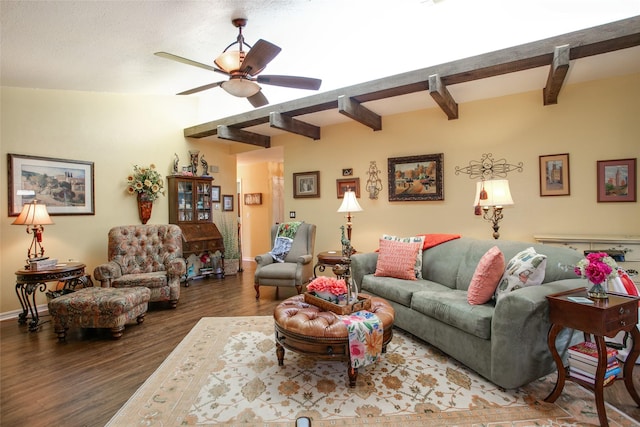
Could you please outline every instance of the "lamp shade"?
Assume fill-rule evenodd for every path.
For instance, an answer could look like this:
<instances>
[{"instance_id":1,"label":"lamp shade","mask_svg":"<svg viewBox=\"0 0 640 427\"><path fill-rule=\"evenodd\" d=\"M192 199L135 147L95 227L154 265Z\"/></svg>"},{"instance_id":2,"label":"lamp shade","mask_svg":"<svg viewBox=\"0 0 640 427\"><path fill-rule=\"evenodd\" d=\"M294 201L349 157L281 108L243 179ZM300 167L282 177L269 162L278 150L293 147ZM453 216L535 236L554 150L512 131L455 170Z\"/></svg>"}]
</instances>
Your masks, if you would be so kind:
<instances>
[{"instance_id":1,"label":"lamp shade","mask_svg":"<svg viewBox=\"0 0 640 427\"><path fill-rule=\"evenodd\" d=\"M359 212L363 210L359 204L356 197L356 192L350 190L345 191L343 201L337 212Z\"/></svg>"},{"instance_id":2,"label":"lamp shade","mask_svg":"<svg viewBox=\"0 0 640 427\"><path fill-rule=\"evenodd\" d=\"M214 60L215 65L216 65L227 73L231 73L233 71L239 70L242 62L244 58L244 52L235 50L233 51L226 51L224 52Z\"/></svg>"},{"instance_id":3,"label":"lamp shade","mask_svg":"<svg viewBox=\"0 0 640 427\"><path fill-rule=\"evenodd\" d=\"M54 224L47 212L46 205L37 203L37 199L32 202L24 205L22 210L18 217L11 223L14 225L43 225Z\"/></svg>"},{"instance_id":4,"label":"lamp shade","mask_svg":"<svg viewBox=\"0 0 640 427\"><path fill-rule=\"evenodd\" d=\"M229 80L224 82L220 85L225 91L234 96L239 97L249 97L257 93L261 89L259 85L252 81L240 78L232 78Z\"/></svg>"},{"instance_id":5,"label":"lamp shade","mask_svg":"<svg viewBox=\"0 0 640 427\"><path fill-rule=\"evenodd\" d=\"M486 181L481 181L476 183L476 191L474 203L474 206L490 206L494 207L499 206L509 206L514 204L510 191L508 180L488 180ZM487 195L487 199L481 199L480 194L483 188Z\"/></svg>"}]
</instances>

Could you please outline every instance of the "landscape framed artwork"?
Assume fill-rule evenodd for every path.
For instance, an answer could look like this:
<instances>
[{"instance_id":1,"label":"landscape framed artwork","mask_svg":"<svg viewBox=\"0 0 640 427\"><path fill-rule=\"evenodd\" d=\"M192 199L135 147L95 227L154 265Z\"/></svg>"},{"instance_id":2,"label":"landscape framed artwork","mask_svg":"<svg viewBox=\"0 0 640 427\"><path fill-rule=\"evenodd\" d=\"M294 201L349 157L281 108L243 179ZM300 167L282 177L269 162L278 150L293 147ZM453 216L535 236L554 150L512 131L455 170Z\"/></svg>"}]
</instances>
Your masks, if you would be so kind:
<instances>
[{"instance_id":1,"label":"landscape framed artwork","mask_svg":"<svg viewBox=\"0 0 640 427\"><path fill-rule=\"evenodd\" d=\"M233 211L234 209L234 196L232 195L223 195L222 198L223 211Z\"/></svg>"},{"instance_id":2,"label":"landscape framed artwork","mask_svg":"<svg viewBox=\"0 0 640 427\"><path fill-rule=\"evenodd\" d=\"M261 205L262 203L262 193L246 193L244 196L244 204L247 205Z\"/></svg>"},{"instance_id":3,"label":"landscape framed artwork","mask_svg":"<svg viewBox=\"0 0 640 427\"><path fill-rule=\"evenodd\" d=\"M217 202L217 203L221 202L221 187L216 185L212 185L211 188L211 196L212 202Z\"/></svg>"},{"instance_id":4,"label":"landscape framed artwork","mask_svg":"<svg viewBox=\"0 0 640 427\"><path fill-rule=\"evenodd\" d=\"M336 179L337 194L337 198L341 199L344 197L344 193L348 190L351 190L355 192L357 198L360 198L360 178L350 178L348 179Z\"/></svg>"},{"instance_id":5,"label":"landscape framed artwork","mask_svg":"<svg viewBox=\"0 0 640 427\"><path fill-rule=\"evenodd\" d=\"M41 203L46 205L49 215L95 215L94 180L94 163L82 161L14 154L8 153L8 199L10 216L18 216L22 209L23 205L32 202L35 198Z\"/></svg>"},{"instance_id":6,"label":"landscape framed artwork","mask_svg":"<svg viewBox=\"0 0 640 427\"><path fill-rule=\"evenodd\" d=\"M443 157L443 153L437 154L421 155L402 157L388 158L388 169L389 201L425 201L444 200Z\"/></svg>"},{"instance_id":7,"label":"landscape framed artwork","mask_svg":"<svg viewBox=\"0 0 640 427\"><path fill-rule=\"evenodd\" d=\"M320 171L312 171L310 172L293 173L293 184L294 198L316 198L320 197Z\"/></svg>"},{"instance_id":8,"label":"landscape framed artwork","mask_svg":"<svg viewBox=\"0 0 640 427\"><path fill-rule=\"evenodd\" d=\"M597 202L635 202L637 199L637 187L636 170L637 158L597 161Z\"/></svg>"},{"instance_id":9,"label":"landscape framed artwork","mask_svg":"<svg viewBox=\"0 0 640 427\"><path fill-rule=\"evenodd\" d=\"M539 156L539 168L540 190L540 196L557 196L570 195L569 153L562 154L544 155Z\"/></svg>"}]
</instances>

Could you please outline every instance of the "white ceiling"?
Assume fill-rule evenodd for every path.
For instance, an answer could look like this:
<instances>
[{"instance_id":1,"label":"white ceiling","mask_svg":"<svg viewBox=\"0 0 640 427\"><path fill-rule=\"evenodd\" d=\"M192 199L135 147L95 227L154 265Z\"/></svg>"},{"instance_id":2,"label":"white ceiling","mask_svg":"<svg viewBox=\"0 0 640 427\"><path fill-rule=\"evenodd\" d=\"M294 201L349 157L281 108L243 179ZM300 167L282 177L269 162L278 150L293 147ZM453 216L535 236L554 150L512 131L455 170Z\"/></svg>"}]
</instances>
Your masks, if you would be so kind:
<instances>
[{"instance_id":1,"label":"white ceiling","mask_svg":"<svg viewBox=\"0 0 640 427\"><path fill-rule=\"evenodd\" d=\"M282 47L282 51L262 73L308 76L323 79L322 92L381 78L640 15L640 0L252 0L190 0L16 1L0 0L0 82L1 86L120 93L168 95L220 80L220 76L208 71L156 57L153 52L164 51L208 64L237 37L237 29L229 22L236 17L245 17L249 20L243 34L250 45L262 38ZM483 98L544 88L548 71L546 67L453 86L448 88L458 103ZM606 62L601 57L580 59L570 69L567 83L620 74L640 72L640 48L607 54ZM200 99L202 122L241 113L253 109L245 99L232 97L219 87L193 95ZM426 93L415 94L373 102L367 105L379 114L386 115L436 105ZM309 95L313 92L263 85L263 91L273 105ZM320 125L348 120L336 112L317 113L308 121Z\"/></svg>"}]
</instances>

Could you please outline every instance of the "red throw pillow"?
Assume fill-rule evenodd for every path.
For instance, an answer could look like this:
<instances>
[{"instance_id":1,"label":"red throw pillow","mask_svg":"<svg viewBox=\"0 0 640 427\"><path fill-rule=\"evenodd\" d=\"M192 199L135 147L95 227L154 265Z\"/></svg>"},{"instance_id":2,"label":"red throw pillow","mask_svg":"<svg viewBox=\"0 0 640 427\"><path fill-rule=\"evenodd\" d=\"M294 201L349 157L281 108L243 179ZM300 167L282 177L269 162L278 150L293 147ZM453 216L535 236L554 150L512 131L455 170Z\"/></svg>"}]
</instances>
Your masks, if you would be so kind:
<instances>
[{"instance_id":1,"label":"red throw pillow","mask_svg":"<svg viewBox=\"0 0 640 427\"><path fill-rule=\"evenodd\" d=\"M379 253L375 272L373 276L391 277L409 280L417 280L414 269L417 254L421 244L419 243L412 243L380 239L379 242Z\"/></svg>"},{"instance_id":2,"label":"red throw pillow","mask_svg":"<svg viewBox=\"0 0 640 427\"><path fill-rule=\"evenodd\" d=\"M425 236L423 247L422 249L425 250L438 245L461 237L461 235L457 234L418 234L417 236Z\"/></svg>"},{"instance_id":3,"label":"red throw pillow","mask_svg":"<svg viewBox=\"0 0 640 427\"><path fill-rule=\"evenodd\" d=\"M479 305L484 304L491 299L505 270L505 260L504 256L498 247L494 246L485 253L480 260L477 266L468 289L467 298L470 305Z\"/></svg>"}]
</instances>

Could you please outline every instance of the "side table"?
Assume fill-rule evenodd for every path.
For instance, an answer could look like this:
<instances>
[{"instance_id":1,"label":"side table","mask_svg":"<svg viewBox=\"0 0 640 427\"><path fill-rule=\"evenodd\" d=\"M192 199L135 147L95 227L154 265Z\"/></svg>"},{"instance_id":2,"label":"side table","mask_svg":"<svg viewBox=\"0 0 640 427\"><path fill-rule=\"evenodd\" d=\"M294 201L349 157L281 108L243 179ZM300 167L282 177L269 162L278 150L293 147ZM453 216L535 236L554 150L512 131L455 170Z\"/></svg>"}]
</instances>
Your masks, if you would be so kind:
<instances>
[{"instance_id":1,"label":"side table","mask_svg":"<svg viewBox=\"0 0 640 427\"><path fill-rule=\"evenodd\" d=\"M586 289L581 288L547 296L551 326L548 335L548 345L558 370L558 376L556 384L551 393L545 398L545 402L554 402L562 392L566 379L573 381L594 392L599 421L601 426L608 426L603 394L606 365L606 346L604 337L613 337L620 331L630 332L633 342L633 347L624 364L623 373L624 382L627 390L635 402L640 406L640 397L634 387L632 375L636 360L640 354L640 333L636 325L638 321L638 302L640 298L620 294L610 293L608 299L592 299L593 304L570 301L571 297L587 297ZM593 334L598 352L598 361L595 385L569 376L555 345L556 337L564 327L582 331L587 339ZM617 379L607 385L614 383Z\"/></svg>"},{"instance_id":2,"label":"side table","mask_svg":"<svg viewBox=\"0 0 640 427\"><path fill-rule=\"evenodd\" d=\"M317 271L324 272L326 267L332 267L336 265L341 264L344 258L341 251L329 250L331 251L327 251L321 252L317 255L317 262L314 267L314 278L317 277Z\"/></svg>"},{"instance_id":3,"label":"side table","mask_svg":"<svg viewBox=\"0 0 640 427\"><path fill-rule=\"evenodd\" d=\"M18 323L23 324L27 323L28 314L32 315L29 324L29 331L36 331L39 326L39 317L35 300L36 291L44 292L46 289L46 282L61 281L65 282L74 280L79 278L85 276L85 264L76 262L58 264L55 268L39 271L24 269L16 271L16 293L22 308L22 313L19 314Z\"/></svg>"}]
</instances>

